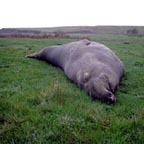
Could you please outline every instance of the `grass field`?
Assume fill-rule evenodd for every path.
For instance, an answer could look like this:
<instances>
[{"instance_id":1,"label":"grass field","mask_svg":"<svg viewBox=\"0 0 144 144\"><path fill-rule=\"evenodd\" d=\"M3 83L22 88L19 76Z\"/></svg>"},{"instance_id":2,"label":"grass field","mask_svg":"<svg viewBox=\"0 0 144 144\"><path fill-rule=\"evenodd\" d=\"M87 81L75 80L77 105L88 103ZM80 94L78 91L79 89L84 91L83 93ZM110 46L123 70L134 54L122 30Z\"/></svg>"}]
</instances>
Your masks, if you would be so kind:
<instances>
[{"instance_id":1,"label":"grass field","mask_svg":"<svg viewBox=\"0 0 144 144\"><path fill-rule=\"evenodd\" d=\"M125 77L116 93L117 103L113 105L109 105L96 101L92 101L90 97L82 90L81 90L75 85L70 82L65 76L62 70L58 68L41 61L25 58L25 55L39 50L44 47L52 45L58 45L73 41L69 39L29 39L25 38L17 39L16 38L10 39L5 38L0 40L0 144L78 144L144 144L144 37L109 35L88 35L94 40L103 43L111 48L122 60L125 66Z\"/></svg>"}]
</instances>

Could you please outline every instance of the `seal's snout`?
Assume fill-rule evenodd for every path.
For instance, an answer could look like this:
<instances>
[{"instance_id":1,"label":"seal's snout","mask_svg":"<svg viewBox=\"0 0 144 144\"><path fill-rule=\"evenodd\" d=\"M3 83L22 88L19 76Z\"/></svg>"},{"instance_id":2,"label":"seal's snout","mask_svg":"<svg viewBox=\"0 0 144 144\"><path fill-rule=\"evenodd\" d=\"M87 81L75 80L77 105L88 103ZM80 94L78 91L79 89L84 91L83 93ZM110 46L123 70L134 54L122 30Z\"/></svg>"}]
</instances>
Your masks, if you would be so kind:
<instances>
[{"instance_id":1,"label":"seal's snout","mask_svg":"<svg viewBox=\"0 0 144 144\"><path fill-rule=\"evenodd\" d=\"M107 100L110 104L111 102L111 104L116 102L116 97L110 92L109 92Z\"/></svg>"},{"instance_id":2,"label":"seal's snout","mask_svg":"<svg viewBox=\"0 0 144 144\"><path fill-rule=\"evenodd\" d=\"M113 96L109 99L111 99L111 103L115 103L116 101L116 100L115 96Z\"/></svg>"}]
</instances>

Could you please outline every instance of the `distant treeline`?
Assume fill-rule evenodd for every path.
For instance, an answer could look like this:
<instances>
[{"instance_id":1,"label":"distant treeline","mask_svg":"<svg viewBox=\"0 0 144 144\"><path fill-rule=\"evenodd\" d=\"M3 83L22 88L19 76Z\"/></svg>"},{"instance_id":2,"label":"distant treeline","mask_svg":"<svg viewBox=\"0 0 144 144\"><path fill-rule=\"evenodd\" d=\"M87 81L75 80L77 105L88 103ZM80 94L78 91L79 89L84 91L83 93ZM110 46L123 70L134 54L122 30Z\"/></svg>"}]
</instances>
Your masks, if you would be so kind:
<instances>
[{"instance_id":1,"label":"distant treeline","mask_svg":"<svg viewBox=\"0 0 144 144\"><path fill-rule=\"evenodd\" d=\"M77 36L61 35L63 36L48 35L24 35L15 34L11 35L0 35L0 38L60 38L73 39L91 39L89 37Z\"/></svg>"},{"instance_id":2,"label":"distant treeline","mask_svg":"<svg viewBox=\"0 0 144 144\"><path fill-rule=\"evenodd\" d=\"M12 38L16 37L18 38L22 38L26 37L31 38L73 38L77 39L82 38L84 37L75 36L72 34L112 34L121 35L138 36L144 36L144 26L75 26L73 27L64 27L46 28L4 28L0 30L0 38L7 38L5 37Z\"/></svg>"},{"instance_id":3,"label":"distant treeline","mask_svg":"<svg viewBox=\"0 0 144 144\"><path fill-rule=\"evenodd\" d=\"M0 35L0 38L57 38L72 39L91 39L88 37L81 36L77 36L63 35L25 35L17 34L14 34L10 35Z\"/></svg>"},{"instance_id":4,"label":"distant treeline","mask_svg":"<svg viewBox=\"0 0 144 144\"><path fill-rule=\"evenodd\" d=\"M15 29L9 28L7 29L1 29L0 32L0 38L60 38L75 39L84 39L84 38L88 39L88 37L83 37L68 35L63 32L59 31L53 32L46 32L35 30L27 30Z\"/></svg>"}]
</instances>

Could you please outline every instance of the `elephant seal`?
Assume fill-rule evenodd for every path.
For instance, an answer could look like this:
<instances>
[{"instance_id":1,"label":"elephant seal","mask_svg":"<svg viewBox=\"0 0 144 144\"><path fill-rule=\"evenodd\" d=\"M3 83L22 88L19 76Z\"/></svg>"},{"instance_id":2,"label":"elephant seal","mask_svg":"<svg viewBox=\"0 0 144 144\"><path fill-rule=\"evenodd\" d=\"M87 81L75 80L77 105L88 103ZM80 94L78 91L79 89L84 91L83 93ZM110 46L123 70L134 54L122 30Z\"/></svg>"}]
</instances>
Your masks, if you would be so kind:
<instances>
[{"instance_id":1,"label":"elephant seal","mask_svg":"<svg viewBox=\"0 0 144 144\"><path fill-rule=\"evenodd\" d=\"M56 46L50 46L41 50L40 52L31 54L26 56L26 57L30 58L34 58L45 61L51 64L59 67L63 69L66 75L71 81L75 83L80 87L86 90L87 93L94 99L110 103L115 103L116 101L116 97L115 99L114 93L120 82L124 74L124 66L118 57L109 48L102 44L85 39L83 40L78 41L74 42L71 42L67 44Z\"/></svg>"}]
</instances>

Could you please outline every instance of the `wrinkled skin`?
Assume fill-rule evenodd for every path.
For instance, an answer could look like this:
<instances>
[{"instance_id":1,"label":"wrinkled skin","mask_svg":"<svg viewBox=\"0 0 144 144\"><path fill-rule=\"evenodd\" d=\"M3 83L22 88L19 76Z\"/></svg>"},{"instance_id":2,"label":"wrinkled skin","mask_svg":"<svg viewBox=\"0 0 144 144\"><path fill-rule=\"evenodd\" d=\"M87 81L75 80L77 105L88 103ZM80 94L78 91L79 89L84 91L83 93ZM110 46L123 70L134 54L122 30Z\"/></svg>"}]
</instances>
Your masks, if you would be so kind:
<instances>
[{"instance_id":1,"label":"wrinkled skin","mask_svg":"<svg viewBox=\"0 0 144 144\"><path fill-rule=\"evenodd\" d=\"M97 43L93 41L85 40L81 40L79 41L73 42L59 46L51 46L47 48L42 49L40 52L28 55L27 57L31 58L35 58L41 60L47 61L47 62L59 67L63 69L66 75L71 81L75 83L80 87L86 90L89 95L94 99L109 103L115 103L116 101L116 97L115 99L114 93L118 86L123 76L124 72L124 67L121 61L120 60L109 48L102 44Z\"/></svg>"},{"instance_id":2,"label":"wrinkled skin","mask_svg":"<svg viewBox=\"0 0 144 144\"><path fill-rule=\"evenodd\" d=\"M91 95L93 99L101 100L101 101L109 103L115 103L116 101L116 99L110 88L110 87L109 83L107 79L103 80L102 81L103 77L104 76L102 76L98 77L99 78L89 80L89 81L86 88L89 93L90 97Z\"/></svg>"}]
</instances>

